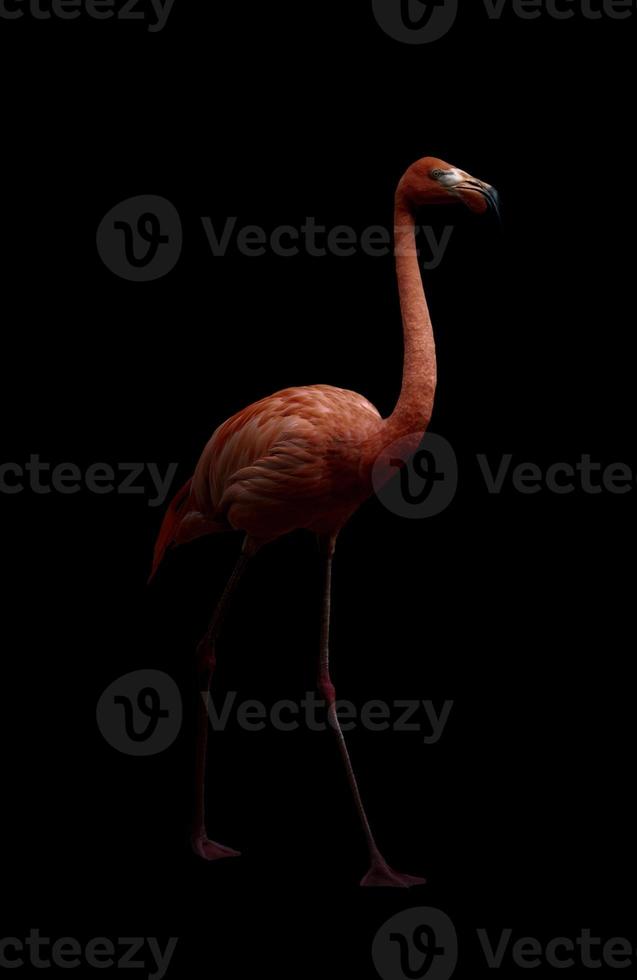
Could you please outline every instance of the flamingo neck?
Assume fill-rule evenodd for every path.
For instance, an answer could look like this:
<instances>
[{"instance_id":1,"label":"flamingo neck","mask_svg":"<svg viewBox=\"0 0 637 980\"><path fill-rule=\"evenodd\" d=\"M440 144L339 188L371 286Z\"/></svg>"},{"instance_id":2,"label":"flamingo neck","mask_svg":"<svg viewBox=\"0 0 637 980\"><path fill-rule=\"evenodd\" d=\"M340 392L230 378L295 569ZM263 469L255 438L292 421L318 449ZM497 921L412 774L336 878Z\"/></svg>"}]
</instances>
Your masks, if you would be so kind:
<instances>
[{"instance_id":1,"label":"flamingo neck","mask_svg":"<svg viewBox=\"0 0 637 980\"><path fill-rule=\"evenodd\" d=\"M415 217L412 209L399 188L395 203L395 260L404 336L404 355L402 384L399 398L394 410L385 423L386 437L394 440L411 434L424 433L432 414L436 384L436 351L432 325L421 277L416 245Z\"/></svg>"}]
</instances>

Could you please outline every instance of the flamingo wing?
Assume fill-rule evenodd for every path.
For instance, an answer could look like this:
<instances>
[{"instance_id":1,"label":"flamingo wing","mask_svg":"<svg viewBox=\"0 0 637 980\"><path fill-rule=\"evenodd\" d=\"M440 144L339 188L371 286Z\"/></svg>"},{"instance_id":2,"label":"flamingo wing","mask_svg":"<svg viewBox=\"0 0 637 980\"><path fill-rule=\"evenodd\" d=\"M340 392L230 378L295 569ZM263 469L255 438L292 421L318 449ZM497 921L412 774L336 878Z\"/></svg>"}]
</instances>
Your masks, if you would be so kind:
<instances>
[{"instance_id":1,"label":"flamingo wing","mask_svg":"<svg viewBox=\"0 0 637 980\"><path fill-rule=\"evenodd\" d=\"M360 488L358 447L382 423L378 411L366 398L354 392L326 385L287 388L246 407L217 428L204 449L191 480L180 490L166 513L155 548L152 578L168 547L208 534L240 528L260 540L268 540L294 529L332 527L348 516L366 495Z\"/></svg>"},{"instance_id":2,"label":"flamingo wing","mask_svg":"<svg viewBox=\"0 0 637 980\"><path fill-rule=\"evenodd\" d=\"M274 537L296 527L310 526L325 506L337 507L358 473L357 445L380 424L380 415L372 404L357 393L324 385L284 389L248 407L217 428L203 453L193 477L193 495L199 512L260 537Z\"/></svg>"}]
</instances>

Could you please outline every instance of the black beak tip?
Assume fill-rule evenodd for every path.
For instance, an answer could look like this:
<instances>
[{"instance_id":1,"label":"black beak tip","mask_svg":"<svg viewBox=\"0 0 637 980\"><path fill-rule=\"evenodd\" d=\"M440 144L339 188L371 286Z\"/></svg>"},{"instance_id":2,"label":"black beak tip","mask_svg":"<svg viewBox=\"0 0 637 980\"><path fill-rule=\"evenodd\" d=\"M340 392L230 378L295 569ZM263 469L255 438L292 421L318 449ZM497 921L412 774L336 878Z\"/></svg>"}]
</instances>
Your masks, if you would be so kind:
<instances>
[{"instance_id":1,"label":"black beak tip","mask_svg":"<svg viewBox=\"0 0 637 980\"><path fill-rule=\"evenodd\" d=\"M490 187L485 193L485 194L490 210L494 212L501 224L502 222L502 217L500 199L499 193L494 187Z\"/></svg>"}]
</instances>

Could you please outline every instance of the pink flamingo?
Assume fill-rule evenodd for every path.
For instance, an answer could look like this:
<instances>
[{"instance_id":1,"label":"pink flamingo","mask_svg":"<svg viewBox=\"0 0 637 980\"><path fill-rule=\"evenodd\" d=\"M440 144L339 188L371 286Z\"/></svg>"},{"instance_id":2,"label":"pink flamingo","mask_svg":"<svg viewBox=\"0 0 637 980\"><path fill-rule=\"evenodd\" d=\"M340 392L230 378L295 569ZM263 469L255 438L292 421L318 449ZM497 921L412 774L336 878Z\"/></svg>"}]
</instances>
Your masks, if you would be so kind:
<instances>
[{"instance_id":1,"label":"pink flamingo","mask_svg":"<svg viewBox=\"0 0 637 980\"><path fill-rule=\"evenodd\" d=\"M318 685L327 704L329 723L335 734L369 850L371 866L361 885L406 887L424 883L425 879L393 871L380 853L369 825L335 707L336 696L329 669L329 630L332 559L338 532L372 491L372 468L381 466L389 479L393 473L391 458L399 440L403 459L417 449L432 413L436 383L436 359L434 337L420 273L416 244L415 211L424 205L463 202L475 213L484 213L490 205L498 209L495 189L436 158L423 158L412 165L399 182L395 197L395 256L404 334L404 363L401 393L393 413L385 420L368 400L357 393L325 385L288 388L250 405L217 428L202 453L193 476L170 503L155 546L152 579L168 547L221 531L240 530L245 536L241 554L196 653L205 691L209 692L216 662L215 645L229 601L251 557L266 543L296 529L307 529L317 534L324 563L323 592ZM192 845L195 853L208 860L237 856L239 852L210 840L206 834L204 801L207 740L207 710L203 697L199 712L196 767L197 789Z\"/></svg>"}]
</instances>

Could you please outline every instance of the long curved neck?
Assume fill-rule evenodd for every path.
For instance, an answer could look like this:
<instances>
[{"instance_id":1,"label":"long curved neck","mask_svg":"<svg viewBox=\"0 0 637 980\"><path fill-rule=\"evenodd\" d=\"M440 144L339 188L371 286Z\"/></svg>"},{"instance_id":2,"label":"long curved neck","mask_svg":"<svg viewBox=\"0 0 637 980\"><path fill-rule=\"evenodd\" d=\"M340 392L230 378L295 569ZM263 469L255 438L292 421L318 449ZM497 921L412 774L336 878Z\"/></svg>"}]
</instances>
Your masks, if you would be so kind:
<instances>
[{"instance_id":1,"label":"long curved neck","mask_svg":"<svg viewBox=\"0 0 637 980\"><path fill-rule=\"evenodd\" d=\"M396 268L404 335L404 360L401 392L393 413L386 421L386 431L394 440L413 433L424 432L432 415L436 383L436 351L432 325L422 282L416 246L416 234L414 213L399 187L395 202L395 250Z\"/></svg>"}]
</instances>

